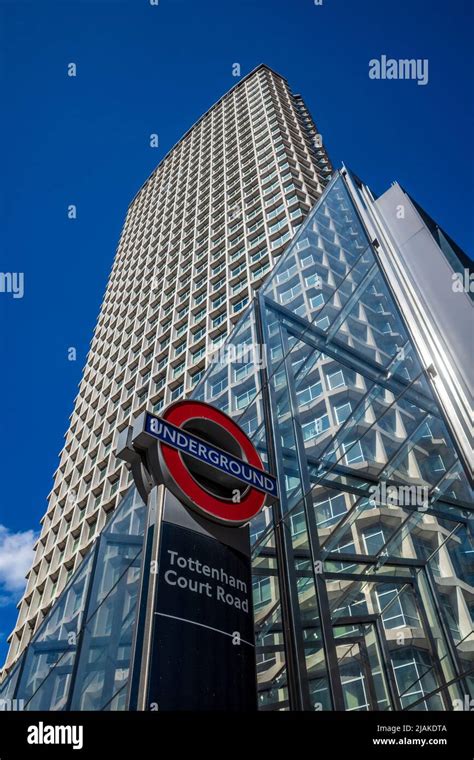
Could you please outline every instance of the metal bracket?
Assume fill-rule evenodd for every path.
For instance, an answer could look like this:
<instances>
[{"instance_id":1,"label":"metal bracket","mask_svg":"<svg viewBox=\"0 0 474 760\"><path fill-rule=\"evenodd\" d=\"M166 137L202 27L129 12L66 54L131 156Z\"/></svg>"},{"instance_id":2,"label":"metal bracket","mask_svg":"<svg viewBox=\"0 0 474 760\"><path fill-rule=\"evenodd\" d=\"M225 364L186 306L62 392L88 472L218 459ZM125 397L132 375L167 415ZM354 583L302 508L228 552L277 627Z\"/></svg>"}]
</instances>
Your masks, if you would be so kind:
<instances>
[{"instance_id":1,"label":"metal bracket","mask_svg":"<svg viewBox=\"0 0 474 760\"><path fill-rule=\"evenodd\" d=\"M148 497L151 491L156 484L149 470L147 459L147 453L145 449L140 449L135 447L135 441L136 425L129 426L120 432L117 443L116 453L116 457L124 461L130 466L136 487L143 501L147 503Z\"/></svg>"}]
</instances>

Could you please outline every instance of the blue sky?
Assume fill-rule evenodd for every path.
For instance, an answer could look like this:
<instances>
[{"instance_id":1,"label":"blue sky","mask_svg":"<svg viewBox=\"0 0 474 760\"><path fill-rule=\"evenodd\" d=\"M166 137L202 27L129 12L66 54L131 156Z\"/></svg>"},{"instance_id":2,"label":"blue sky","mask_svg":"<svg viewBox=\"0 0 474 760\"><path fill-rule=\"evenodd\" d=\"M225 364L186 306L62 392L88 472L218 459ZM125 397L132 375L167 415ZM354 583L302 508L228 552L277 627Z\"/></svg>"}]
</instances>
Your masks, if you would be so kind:
<instances>
[{"instance_id":1,"label":"blue sky","mask_svg":"<svg viewBox=\"0 0 474 760\"><path fill-rule=\"evenodd\" d=\"M4 155L0 207L2 272L24 272L25 294L21 300L0 292L0 344L3 370L0 374L1 413L0 594L0 664L6 651L5 638L14 624L22 577L29 563L33 531L38 529L63 440L127 206L156 164L199 116L236 83L231 66L239 62L243 76L263 61L288 78L291 87L305 98L336 167L343 161L379 193L396 178L460 245L472 253L473 228L472 103L472 2L466 0L323 0L322 7L309 0L244 0L233 2L206 0L161 0L156 8L147 0L34 2L0 0L0 79L4 112L7 116L0 127ZM415 81L375 81L368 78L369 60L381 57L429 59L429 84L420 87ZM67 219L68 204L77 204L77 220ZM77 63L77 78L67 77L67 64ZM159 149L149 147L149 134L159 134ZM67 361L70 346L77 350L77 361Z\"/></svg>"}]
</instances>

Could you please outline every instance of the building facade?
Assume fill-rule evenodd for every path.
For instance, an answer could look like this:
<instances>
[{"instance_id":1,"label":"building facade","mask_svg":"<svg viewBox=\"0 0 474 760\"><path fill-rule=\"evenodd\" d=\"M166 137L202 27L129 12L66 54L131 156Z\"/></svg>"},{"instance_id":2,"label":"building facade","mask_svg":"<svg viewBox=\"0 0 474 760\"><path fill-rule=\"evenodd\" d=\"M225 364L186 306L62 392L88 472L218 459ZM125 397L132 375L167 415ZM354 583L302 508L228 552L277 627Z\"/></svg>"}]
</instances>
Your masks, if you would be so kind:
<instances>
[{"instance_id":1,"label":"building facade","mask_svg":"<svg viewBox=\"0 0 474 760\"><path fill-rule=\"evenodd\" d=\"M292 93L285 79L262 64L219 100L184 136L159 165L131 203L118 248L54 480L15 629L11 635L6 667L13 665L86 554L131 483L131 476L114 457L118 433L145 408L158 412L170 402L190 393L202 377L213 351L222 343L331 177L332 168L315 125L300 96Z\"/></svg>"},{"instance_id":2,"label":"building facade","mask_svg":"<svg viewBox=\"0 0 474 760\"><path fill-rule=\"evenodd\" d=\"M464 461L464 421L455 416L469 400L463 393L470 383L462 368L443 366L447 355L462 348L463 329L454 329L450 347L445 345L444 327L436 324L440 298L438 270L448 263L441 301L457 298L449 307L472 320L471 294L453 286L465 262L451 243L440 245L440 228L430 229L427 218L397 184L377 199L354 175L345 169L338 171L190 395L226 411L251 438L268 470L278 477L280 499L260 513L251 525L258 691L260 710L468 710L474 696L474 576L472 530L473 503L469 464ZM0 699L22 699L25 709L127 710L137 708L136 672L140 659L140 613L148 566L142 554L147 510L132 485L0 689ZM425 281L421 289L415 265L417 256L425 262Z\"/></svg>"}]
</instances>

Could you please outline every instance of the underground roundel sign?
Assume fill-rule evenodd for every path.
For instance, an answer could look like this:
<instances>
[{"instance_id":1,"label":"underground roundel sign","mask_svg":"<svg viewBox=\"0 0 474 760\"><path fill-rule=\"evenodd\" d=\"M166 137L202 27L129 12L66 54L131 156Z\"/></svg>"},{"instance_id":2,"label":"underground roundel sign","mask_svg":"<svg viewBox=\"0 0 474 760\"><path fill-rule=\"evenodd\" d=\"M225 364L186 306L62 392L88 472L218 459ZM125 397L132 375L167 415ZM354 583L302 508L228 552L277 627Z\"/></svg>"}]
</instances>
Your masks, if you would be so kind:
<instances>
[{"instance_id":1,"label":"underground roundel sign","mask_svg":"<svg viewBox=\"0 0 474 760\"><path fill-rule=\"evenodd\" d=\"M250 440L238 425L226 414L210 405L200 401L184 400L171 404L160 417L146 412L143 421L142 432L134 443L145 444L151 473L156 482L161 482L179 499L188 506L211 519L225 524L240 525L250 521L260 510L268 496L277 497L277 486L275 478L264 470L259 454Z\"/></svg>"}]
</instances>

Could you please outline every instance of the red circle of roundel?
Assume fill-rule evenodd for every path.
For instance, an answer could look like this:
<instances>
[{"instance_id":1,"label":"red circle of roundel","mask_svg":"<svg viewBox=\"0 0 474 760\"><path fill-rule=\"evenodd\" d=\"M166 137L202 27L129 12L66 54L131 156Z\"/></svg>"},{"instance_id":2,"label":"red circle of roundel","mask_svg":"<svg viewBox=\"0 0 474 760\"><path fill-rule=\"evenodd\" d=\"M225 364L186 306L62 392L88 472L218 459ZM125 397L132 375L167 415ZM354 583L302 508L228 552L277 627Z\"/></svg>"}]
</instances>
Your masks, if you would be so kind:
<instances>
[{"instance_id":1,"label":"red circle of roundel","mask_svg":"<svg viewBox=\"0 0 474 760\"><path fill-rule=\"evenodd\" d=\"M224 502L211 494L200 486L192 476L184 463L180 452L172 447L162 443L161 450L164 462L171 476L179 485L182 490L195 505L209 516L228 523L243 523L248 521L256 515L263 505L265 498L265 494L251 487L246 492L239 503ZM199 418L212 421L221 426L234 437L240 447L244 457L249 464L263 470L263 465L258 453L250 440L237 424L223 412L203 402L188 400L184 400L169 407L163 415L163 419L179 428L189 420Z\"/></svg>"}]
</instances>

